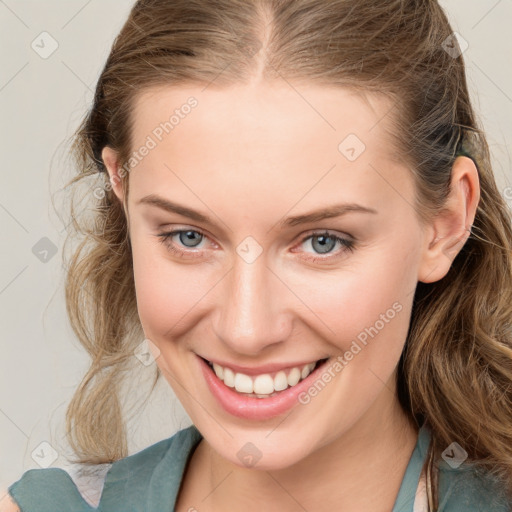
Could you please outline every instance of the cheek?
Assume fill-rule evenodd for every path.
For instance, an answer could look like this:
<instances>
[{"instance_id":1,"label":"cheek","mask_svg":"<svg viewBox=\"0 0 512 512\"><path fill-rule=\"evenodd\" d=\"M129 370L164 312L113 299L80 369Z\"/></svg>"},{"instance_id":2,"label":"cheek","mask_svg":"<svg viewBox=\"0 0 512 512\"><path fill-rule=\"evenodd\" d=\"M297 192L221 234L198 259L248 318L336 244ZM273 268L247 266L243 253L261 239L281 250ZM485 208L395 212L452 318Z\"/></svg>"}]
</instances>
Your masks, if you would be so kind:
<instances>
[{"instance_id":1,"label":"cheek","mask_svg":"<svg viewBox=\"0 0 512 512\"><path fill-rule=\"evenodd\" d=\"M200 286L201 276L193 265L189 266L176 264L166 257L165 248L158 243L132 239L133 266L138 312L144 331L149 338L154 337L156 341L165 335L174 336L174 328L179 329L179 322L201 298L205 294L204 284Z\"/></svg>"},{"instance_id":2,"label":"cheek","mask_svg":"<svg viewBox=\"0 0 512 512\"><path fill-rule=\"evenodd\" d=\"M317 316L319 329L341 353L359 350L353 344L354 340L362 348L361 353L375 340L381 340L374 350L376 357L391 361L398 357L405 341L410 319L410 311L416 283L416 270L418 254L414 247L404 248L403 252L397 253L389 243L389 246L376 248L373 254L369 253L355 265L337 274L320 274L313 280L304 278L297 282L296 288L306 300L307 305Z\"/></svg>"}]
</instances>

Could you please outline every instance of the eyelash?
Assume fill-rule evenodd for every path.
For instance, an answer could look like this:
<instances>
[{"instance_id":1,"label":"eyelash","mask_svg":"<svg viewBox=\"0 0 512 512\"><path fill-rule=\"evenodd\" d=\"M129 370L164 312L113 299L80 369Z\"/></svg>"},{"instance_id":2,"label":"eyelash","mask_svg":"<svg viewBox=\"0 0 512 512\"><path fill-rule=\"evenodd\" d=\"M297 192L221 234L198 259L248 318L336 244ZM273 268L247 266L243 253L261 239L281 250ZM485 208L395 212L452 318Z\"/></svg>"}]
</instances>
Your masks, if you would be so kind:
<instances>
[{"instance_id":1,"label":"eyelash","mask_svg":"<svg viewBox=\"0 0 512 512\"><path fill-rule=\"evenodd\" d=\"M329 261L338 257L345 251L353 252L355 249L355 242L338 236L331 232L327 231L322 231L320 232L313 232L302 239L298 245L301 245L310 238L325 236L330 238L341 245L344 248L335 253L328 253L329 255L325 257L319 256L306 258L313 263ZM191 231L206 237L206 235L200 231L189 229L177 230L169 232L160 233L156 235L160 240L158 241L163 244L173 253L181 257L191 258L192 259L201 256L190 256L190 252L195 253L201 252L192 250L190 251L177 248L170 240L172 236Z\"/></svg>"}]
</instances>

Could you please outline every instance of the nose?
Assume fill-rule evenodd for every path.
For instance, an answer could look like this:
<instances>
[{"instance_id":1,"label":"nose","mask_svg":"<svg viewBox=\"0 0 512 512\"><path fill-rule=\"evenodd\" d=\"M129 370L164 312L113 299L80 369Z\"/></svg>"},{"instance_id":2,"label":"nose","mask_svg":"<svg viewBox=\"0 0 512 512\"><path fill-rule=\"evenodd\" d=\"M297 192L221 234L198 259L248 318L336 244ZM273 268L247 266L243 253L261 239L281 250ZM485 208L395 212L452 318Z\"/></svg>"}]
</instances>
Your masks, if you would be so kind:
<instances>
[{"instance_id":1,"label":"nose","mask_svg":"<svg viewBox=\"0 0 512 512\"><path fill-rule=\"evenodd\" d=\"M259 356L270 346L279 344L289 338L292 325L292 317L290 300L293 295L274 270L269 267L264 252L254 261L250 263L235 254L233 267L223 281L221 294L214 329L219 339L226 345L230 352L251 356Z\"/></svg>"}]
</instances>

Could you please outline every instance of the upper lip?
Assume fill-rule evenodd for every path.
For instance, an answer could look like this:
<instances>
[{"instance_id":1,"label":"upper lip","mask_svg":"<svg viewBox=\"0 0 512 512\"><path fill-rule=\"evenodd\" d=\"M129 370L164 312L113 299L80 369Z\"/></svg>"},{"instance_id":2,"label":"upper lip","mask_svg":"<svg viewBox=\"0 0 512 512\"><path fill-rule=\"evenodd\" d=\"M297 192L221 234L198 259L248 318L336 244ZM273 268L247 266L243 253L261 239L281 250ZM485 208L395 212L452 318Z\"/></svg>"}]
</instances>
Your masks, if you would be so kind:
<instances>
[{"instance_id":1,"label":"upper lip","mask_svg":"<svg viewBox=\"0 0 512 512\"><path fill-rule=\"evenodd\" d=\"M216 359L212 359L203 357L206 360L224 367L230 368L236 372L251 376L254 375L277 372L281 370L284 370L295 367L301 368L305 365L316 362L325 358L310 359L299 362L281 363L270 363L255 367L249 367L238 365L233 363L220 361Z\"/></svg>"}]
</instances>

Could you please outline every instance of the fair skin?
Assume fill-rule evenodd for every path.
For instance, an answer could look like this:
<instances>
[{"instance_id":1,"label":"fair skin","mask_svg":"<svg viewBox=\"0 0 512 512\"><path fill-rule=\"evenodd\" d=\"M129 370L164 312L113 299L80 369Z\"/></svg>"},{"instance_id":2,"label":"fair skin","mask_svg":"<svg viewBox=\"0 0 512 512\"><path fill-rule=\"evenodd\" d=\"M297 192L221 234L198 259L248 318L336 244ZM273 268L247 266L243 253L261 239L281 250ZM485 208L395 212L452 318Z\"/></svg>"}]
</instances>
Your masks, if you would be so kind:
<instances>
[{"instance_id":1,"label":"fair skin","mask_svg":"<svg viewBox=\"0 0 512 512\"><path fill-rule=\"evenodd\" d=\"M423 226L414 211L414 187L410 169L391 160L392 150L384 130L390 105L383 97L371 96L371 107L345 89L300 85L300 95L285 82L272 85L260 83L226 89L191 87L161 87L138 97L134 108L132 149L141 147L155 128L193 94L199 104L130 172L127 210L139 315L146 336L159 350L156 362L192 420L204 437L192 454L180 490L175 510L207 512L231 510L285 512L330 510L389 512L392 508L419 433L398 405L395 382L396 367L406 339L416 282L434 282L446 276L454 257L453 240L466 239L479 201L478 173L471 159L459 156L453 166L451 191L445 213ZM403 307L311 402L272 419L255 421L236 417L224 410L211 393L198 367L197 354L250 367L275 362L312 361L344 354L362 331L373 324L396 302ZM342 216L288 227L277 224L285 218L341 203L355 203L376 210L376 214L352 211ZM152 193L212 217L211 226L138 201ZM196 242L185 246L178 234L171 240L189 256L177 256L161 243L156 235L178 229L199 231ZM124 201L117 153L107 146L102 153L118 199ZM331 241L326 254L321 253L311 233L327 231L343 238L356 239L353 252ZM358 158L351 162L337 149L341 141L353 132L367 147ZM263 252L250 265L236 253L237 246L249 236L256 240ZM236 454L249 441L262 453L255 467L246 468Z\"/></svg>"}]
</instances>

